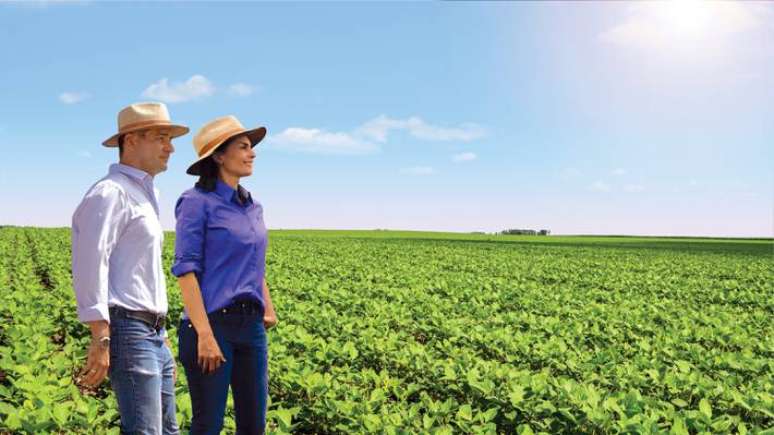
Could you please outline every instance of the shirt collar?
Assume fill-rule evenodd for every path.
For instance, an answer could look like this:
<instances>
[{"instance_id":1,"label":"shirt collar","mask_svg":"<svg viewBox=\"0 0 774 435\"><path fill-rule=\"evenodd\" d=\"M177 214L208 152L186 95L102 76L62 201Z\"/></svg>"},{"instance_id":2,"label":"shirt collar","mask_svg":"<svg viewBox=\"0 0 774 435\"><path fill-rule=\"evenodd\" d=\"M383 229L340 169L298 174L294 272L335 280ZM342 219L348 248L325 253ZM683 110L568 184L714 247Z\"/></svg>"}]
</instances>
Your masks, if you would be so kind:
<instances>
[{"instance_id":1,"label":"shirt collar","mask_svg":"<svg viewBox=\"0 0 774 435\"><path fill-rule=\"evenodd\" d=\"M112 173L120 172L143 183L148 183L149 181L152 185L153 178L150 174L140 169L121 163L116 163L111 165L109 170L111 174Z\"/></svg>"},{"instance_id":2,"label":"shirt collar","mask_svg":"<svg viewBox=\"0 0 774 435\"><path fill-rule=\"evenodd\" d=\"M252 204L252 199L250 193L240 185L237 186L237 189L234 189L230 186L219 179L217 179L215 187L215 192L226 201L233 202L239 204L240 202L237 197L238 192L241 197L246 198L248 204Z\"/></svg>"}]
</instances>

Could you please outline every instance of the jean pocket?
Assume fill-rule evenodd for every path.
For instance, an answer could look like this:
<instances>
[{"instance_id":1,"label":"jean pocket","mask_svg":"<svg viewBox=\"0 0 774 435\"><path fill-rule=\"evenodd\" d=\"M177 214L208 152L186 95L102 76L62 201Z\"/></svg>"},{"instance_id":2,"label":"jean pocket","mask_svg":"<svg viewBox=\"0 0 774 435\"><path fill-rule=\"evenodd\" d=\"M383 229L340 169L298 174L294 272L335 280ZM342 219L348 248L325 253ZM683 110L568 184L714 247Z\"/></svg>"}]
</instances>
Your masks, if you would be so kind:
<instances>
[{"instance_id":1,"label":"jean pocket","mask_svg":"<svg viewBox=\"0 0 774 435\"><path fill-rule=\"evenodd\" d=\"M138 340L151 340L155 338L159 335L155 329L148 324L141 320L124 318L114 322L111 325L111 334L118 343L122 345L131 343Z\"/></svg>"},{"instance_id":2,"label":"jean pocket","mask_svg":"<svg viewBox=\"0 0 774 435\"><path fill-rule=\"evenodd\" d=\"M185 366L191 366L196 364L198 338L196 332L191 323L190 320L182 320L178 329L178 350L181 363Z\"/></svg>"},{"instance_id":3,"label":"jean pocket","mask_svg":"<svg viewBox=\"0 0 774 435\"><path fill-rule=\"evenodd\" d=\"M159 346L158 341L141 338L133 338L127 337L123 342L118 344L116 348L116 353L111 353L111 365L116 372L127 372L147 376L161 376L161 361L165 358L162 358L161 352L164 352L163 345Z\"/></svg>"}]
</instances>

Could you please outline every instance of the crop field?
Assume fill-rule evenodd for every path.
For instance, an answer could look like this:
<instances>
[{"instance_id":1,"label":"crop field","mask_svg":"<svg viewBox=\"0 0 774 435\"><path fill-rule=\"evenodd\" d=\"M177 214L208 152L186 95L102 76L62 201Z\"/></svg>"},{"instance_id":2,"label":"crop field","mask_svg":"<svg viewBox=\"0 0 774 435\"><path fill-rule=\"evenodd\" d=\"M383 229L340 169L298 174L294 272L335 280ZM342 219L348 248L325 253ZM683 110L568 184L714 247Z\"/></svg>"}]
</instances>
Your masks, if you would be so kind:
<instances>
[{"instance_id":1,"label":"crop field","mask_svg":"<svg viewBox=\"0 0 774 435\"><path fill-rule=\"evenodd\" d=\"M273 433L548 433L729 433L774 434L774 243L770 240L600 237L508 236L379 231L276 231L271 232L266 274L280 322L269 334L270 370L269 425ZM118 433L118 410L108 382L93 392L81 391L73 382L75 372L83 365L89 337L87 327L77 321L71 280L69 229L0 228L0 433ZM173 349L177 353L175 328L182 308L177 282L168 271L173 257L174 233L167 233L165 251ZM178 419L186 429L192 414L182 367L177 380ZM233 411L229 405L225 432L234 432Z\"/></svg>"}]
</instances>

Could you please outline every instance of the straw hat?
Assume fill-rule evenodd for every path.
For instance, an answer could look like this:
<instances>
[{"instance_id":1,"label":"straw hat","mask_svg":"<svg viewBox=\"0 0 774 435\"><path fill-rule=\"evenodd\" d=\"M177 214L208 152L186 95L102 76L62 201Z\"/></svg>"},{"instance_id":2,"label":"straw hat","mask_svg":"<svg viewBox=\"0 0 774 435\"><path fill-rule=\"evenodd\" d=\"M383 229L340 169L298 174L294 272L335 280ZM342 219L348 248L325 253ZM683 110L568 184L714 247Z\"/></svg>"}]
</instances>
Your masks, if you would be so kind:
<instances>
[{"instance_id":1,"label":"straw hat","mask_svg":"<svg viewBox=\"0 0 774 435\"><path fill-rule=\"evenodd\" d=\"M259 127L249 130L244 127L236 117L232 115L217 118L207 123L198 131L193 140L193 146L198 158L187 170L187 174L192 175L200 175L199 167L201 162L208 157L221 145L235 136L243 134L247 135L253 147L263 139L267 131L265 127Z\"/></svg>"},{"instance_id":2,"label":"straw hat","mask_svg":"<svg viewBox=\"0 0 774 435\"><path fill-rule=\"evenodd\" d=\"M170 117L166 106L162 103L152 102L146 103L138 103L130 105L121 110L118 115L118 132L103 142L103 145L107 147L117 147L119 136L132 132L153 127L166 127L170 129L172 138L182 136L189 132L189 128L184 126L171 124Z\"/></svg>"}]
</instances>

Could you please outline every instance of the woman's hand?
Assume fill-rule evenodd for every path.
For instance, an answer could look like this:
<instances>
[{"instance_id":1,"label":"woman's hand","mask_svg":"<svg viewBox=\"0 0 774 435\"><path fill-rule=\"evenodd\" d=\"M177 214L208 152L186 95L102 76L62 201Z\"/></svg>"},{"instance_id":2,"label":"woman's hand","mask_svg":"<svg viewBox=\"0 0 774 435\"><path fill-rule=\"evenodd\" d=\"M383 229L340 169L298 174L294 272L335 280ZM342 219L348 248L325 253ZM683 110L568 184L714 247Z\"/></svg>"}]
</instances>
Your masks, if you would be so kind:
<instances>
[{"instance_id":1,"label":"woman's hand","mask_svg":"<svg viewBox=\"0 0 774 435\"><path fill-rule=\"evenodd\" d=\"M271 312L272 313L268 313L264 314L263 321L265 329L269 329L275 326L278 322L278 320L275 313Z\"/></svg>"},{"instance_id":2,"label":"woman's hand","mask_svg":"<svg viewBox=\"0 0 774 435\"><path fill-rule=\"evenodd\" d=\"M219 368L222 363L226 361L215 339L214 335L210 332L198 336L198 343L197 347L198 363L204 373L207 374L213 372Z\"/></svg>"}]
</instances>

